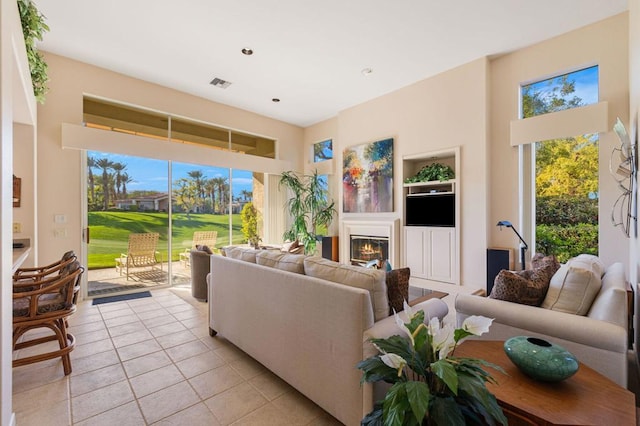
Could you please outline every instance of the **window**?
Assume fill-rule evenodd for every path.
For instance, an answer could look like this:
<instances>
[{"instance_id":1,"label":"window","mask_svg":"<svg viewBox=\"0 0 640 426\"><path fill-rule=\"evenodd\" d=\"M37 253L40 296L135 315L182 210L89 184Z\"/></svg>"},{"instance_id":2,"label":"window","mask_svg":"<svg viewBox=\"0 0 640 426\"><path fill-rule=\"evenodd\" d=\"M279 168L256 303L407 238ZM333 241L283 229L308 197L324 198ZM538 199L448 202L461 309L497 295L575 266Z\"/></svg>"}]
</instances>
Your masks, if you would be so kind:
<instances>
[{"instance_id":1,"label":"window","mask_svg":"<svg viewBox=\"0 0 640 426\"><path fill-rule=\"evenodd\" d=\"M324 141L313 144L313 162L315 163L328 160L333 158L332 140L330 139Z\"/></svg>"},{"instance_id":2,"label":"window","mask_svg":"<svg viewBox=\"0 0 640 426\"><path fill-rule=\"evenodd\" d=\"M555 255L561 263L580 253L598 254L598 180L599 176L598 149L598 134L586 134L572 137L537 142L524 148L531 161L531 175L528 181L530 197L531 225L531 234L535 242L535 251ZM596 66L523 86L521 92L523 118L556 112L598 102L598 67Z\"/></svg>"}]
</instances>

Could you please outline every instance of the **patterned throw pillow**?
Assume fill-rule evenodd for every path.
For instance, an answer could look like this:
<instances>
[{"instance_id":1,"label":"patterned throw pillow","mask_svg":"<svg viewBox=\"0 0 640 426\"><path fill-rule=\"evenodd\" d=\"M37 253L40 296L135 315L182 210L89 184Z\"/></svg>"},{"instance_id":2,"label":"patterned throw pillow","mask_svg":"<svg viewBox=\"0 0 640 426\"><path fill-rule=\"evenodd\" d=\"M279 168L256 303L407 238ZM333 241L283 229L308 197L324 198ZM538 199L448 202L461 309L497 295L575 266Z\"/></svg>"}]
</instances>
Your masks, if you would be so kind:
<instances>
[{"instance_id":1,"label":"patterned throw pillow","mask_svg":"<svg viewBox=\"0 0 640 426\"><path fill-rule=\"evenodd\" d=\"M533 269L515 272L502 270L498 275L495 280L493 289L490 298L498 299L523 304L534 306L540 306L544 300L548 290L551 279L560 266L554 256L550 256L536 255L532 260L532 265Z\"/></svg>"},{"instance_id":2,"label":"patterned throw pillow","mask_svg":"<svg viewBox=\"0 0 640 426\"><path fill-rule=\"evenodd\" d=\"M389 301L389 315L392 315L394 311L399 312L404 309L404 300L408 301L409 293L409 288L410 268L400 268L402 269L397 269L387 272L386 277L387 292Z\"/></svg>"}]
</instances>

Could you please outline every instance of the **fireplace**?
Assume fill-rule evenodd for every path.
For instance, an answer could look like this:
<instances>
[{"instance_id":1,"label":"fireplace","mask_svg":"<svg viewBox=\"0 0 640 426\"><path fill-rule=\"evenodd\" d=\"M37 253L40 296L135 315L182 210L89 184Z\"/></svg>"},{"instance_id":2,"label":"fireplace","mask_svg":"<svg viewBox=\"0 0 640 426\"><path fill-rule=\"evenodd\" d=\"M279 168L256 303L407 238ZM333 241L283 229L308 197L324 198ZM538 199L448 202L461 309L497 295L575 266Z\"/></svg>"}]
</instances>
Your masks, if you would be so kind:
<instances>
[{"instance_id":1,"label":"fireplace","mask_svg":"<svg viewBox=\"0 0 640 426\"><path fill-rule=\"evenodd\" d=\"M354 258L359 258L358 264L364 264L374 259L388 260L392 266L399 265L400 260L399 241L399 237L400 223L399 219L390 219L380 218L378 219L346 219L341 221L340 242L340 262L344 264L352 264ZM368 246L364 251L361 256L354 256L352 237L384 240L380 243L385 246L381 255L376 256L370 253ZM371 250L377 247L373 246Z\"/></svg>"},{"instance_id":2,"label":"fireplace","mask_svg":"<svg viewBox=\"0 0 640 426\"><path fill-rule=\"evenodd\" d=\"M384 261L389 259L389 238L387 237L355 235L350 235L350 263L356 265L363 265L373 260L377 260Z\"/></svg>"}]
</instances>

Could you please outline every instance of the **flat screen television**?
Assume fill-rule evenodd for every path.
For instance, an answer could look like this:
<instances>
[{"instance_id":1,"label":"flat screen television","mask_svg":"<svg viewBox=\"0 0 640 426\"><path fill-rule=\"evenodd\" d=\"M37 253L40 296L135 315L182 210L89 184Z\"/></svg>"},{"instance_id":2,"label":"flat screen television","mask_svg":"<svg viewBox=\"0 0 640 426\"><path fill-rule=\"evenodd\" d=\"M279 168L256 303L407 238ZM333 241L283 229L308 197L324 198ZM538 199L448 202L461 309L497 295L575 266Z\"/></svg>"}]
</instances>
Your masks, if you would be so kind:
<instances>
[{"instance_id":1,"label":"flat screen television","mask_svg":"<svg viewBox=\"0 0 640 426\"><path fill-rule=\"evenodd\" d=\"M416 194L406 196L405 213L407 226L424 226L455 227L455 194Z\"/></svg>"}]
</instances>

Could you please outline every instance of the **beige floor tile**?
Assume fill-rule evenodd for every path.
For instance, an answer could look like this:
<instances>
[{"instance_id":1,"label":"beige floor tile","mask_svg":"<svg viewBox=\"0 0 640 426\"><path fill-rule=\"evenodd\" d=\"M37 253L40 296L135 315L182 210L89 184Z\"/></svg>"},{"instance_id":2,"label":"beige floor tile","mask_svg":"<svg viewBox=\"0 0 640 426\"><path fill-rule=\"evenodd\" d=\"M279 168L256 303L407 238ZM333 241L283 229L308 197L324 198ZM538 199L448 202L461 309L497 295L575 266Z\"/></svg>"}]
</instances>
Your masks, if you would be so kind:
<instances>
[{"instance_id":1,"label":"beige floor tile","mask_svg":"<svg viewBox=\"0 0 640 426\"><path fill-rule=\"evenodd\" d=\"M78 422L112 409L135 399L128 382L125 380L76 397L72 398L72 413L73 423Z\"/></svg>"},{"instance_id":2,"label":"beige floor tile","mask_svg":"<svg viewBox=\"0 0 640 426\"><path fill-rule=\"evenodd\" d=\"M110 336L105 326L103 326L104 328L96 330L92 330L84 332L75 332L75 330L68 330L73 334L76 339L76 345L81 345L98 341L110 338ZM94 324L99 324L98 322Z\"/></svg>"},{"instance_id":3,"label":"beige floor tile","mask_svg":"<svg viewBox=\"0 0 640 426\"><path fill-rule=\"evenodd\" d=\"M190 304L186 303L181 303L183 304L178 304L171 306L166 307L167 311L171 313L171 314L175 314L179 312L196 311Z\"/></svg>"},{"instance_id":4,"label":"beige floor tile","mask_svg":"<svg viewBox=\"0 0 640 426\"><path fill-rule=\"evenodd\" d=\"M175 365L171 364L155 370L153 370L130 379L130 383L137 398L139 398L175 384L185 380L184 376L183 376Z\"/></svg>"},{"instance_id":5,"label":"beige floor tile","mask_svg":"<svg viewBox=\"0 0 640 426\"><path fill-rule=\"evenodd\" d=\"M106 327L102 321L97 321L99 322L95 322L83 324L78 324L74 326L70 326L68 330L74 335L79 334L102 330L106 330Z\"/></svg>"},{"instance_id":6,"label":"beige floor tile","mask_svg":"<svg viewBox=\"0 0 640 426\"><path fill-rule=\"evenodd\" d=\"M181 361L176 364L185 377L190 378L226 364L225 362L211 351L208 351L203 353Z\"/></svg>"},{"instance_id":7,"label":"beige floor tile","mask_svg":"<svg viewBox=\"0 0 640 426\"><path fill-rule=\"evenodd\" d=\"M121 301L119 302L114 302L106 303L95 305L103 316L104 319L110 318L112 316L105 316L106 313L117 311L122 312L121 315L125 315L124 311L130 309L129 305L128 305L127 301ZM126 312L129 313L131 312Z\"/></svg>"},{"instance_id":8,"label":"beige floor tile","mask_svg":"<svg viewBox=\"0 0 640 426\"><path fill-rule=\"evenodd\" d=\"M134 314L130 314L132 315L120 316L104 320L105 323L108 328L116 327L122 325L129 323L136 322L140 319Z\"/></svg>"},{"instance_id":9,"label":"beige floor tile","mask_svg":"<svg viewBox=\"0 0 640 426\"><path fill-rule=\"evenodd\" d=\"M16 353L18 358L25 358L29 356L55 351L59 349L59 344L56 339L56 341L51 341L40 344L15 351L14 353Z\"/></svg>"},{"instance_id":10,"label":"beige floor tile","mask_svg":"<svg viewBox=\"0 0 640 426\"><path fill-rule=\"evenodd\" d=\"M75 351L71 351L72 376L82 374L91 371L97 370L107 366L116 364L120 362L120 360L115 350L108 350L110 351L103 352L86 357L78 358L80 357L75 357Z\"/></svg>"},{"instance_id":11,"label":"beige floor tile","mask_svg":"<svg viewBox=\"0 0 640 426\"><path fill-rule=\"evenodd\" d=\"M96 311L89 314L81 314L77 312L70 316L68 321L70 326L73 326L82 324L86 324L96 322L101 322L103 321L102 317L100 313Z\"/></svg>"},{"instance_id":12,"label":"beige floor tile","mask_svg":"<svg viewBox=\"0 0 640 426\"><path fill-rule=\"evenodd\" d=\"M107 320L115 318L123 317L127 315L134 315L134 311L131 309L126 305L124 305L118 310L101 311L104 320Z\"/></svg>"},{"instance_id":13,"label":"beige floor tile","mask_svg":"<svg viewBox=\"0 0 640 426\"><path fill-rule=\"evenodd\" d=\"M194 341L185 343L166 349L166 352L169 356L174 362L178 362L185 359L190 358L196 355L209 351L210 349L199 340Z\"/></svg>"},{"instance_id":14,"label":"beige floor tile","mask_svg":"<svg viewBox=\"0 0 640 426\"><path fill-rule=\"evenodd\" d=\"M181 321L189 319L197 318L202 319L202 315L198 309L192 308L190 308L185 310L177 312L172 312L172 315L177 319ZM205 317L205 323L206 321L206 315Z\"/></svg>"},{"instance_id":15,"label":"beige floor tile","mask_svg":"<svg viewBox=\"0 0 640 426\"><path fill-rule=\"evenodd\" d=\"M262 373L267 371L264 366L247 355L243 355L242 357L231 362L229 364L243 379L248 380Z\"/></svg>"},{"instance_id":16,"label":"beige floor tile","mask_svg":"<svg viewBox=\"0 0 640 426\"><path fill-rule=\"evenodd\" d=\"M118 363L101 369L73 376L70 379L71 396L75 397L82 394L93 391L105 386L122 381L126 378L122 365Z\"/></svg>"},{"instance_id":17,"label":"beige floor tile","mask_svg":"<svg viewBox=\"0 0 640 426\"><path fill-rule=\"evenodd\" d=\"M188 383L184 381L146 396L138 400L142 411L147 423L153 423L159 420L172 415L201 401L196 393Z\"/></svg>"},{"instance_id":18,"label":"beige floor tile","mask_svg":"<svg viewBox=\"0 0 640 426\"><path fill-rule=\"evenodd\" d=\"M164 308L159 305L155 305L152 309L141 311L137 311L136 314L141 320L151 319L154 318L161 317L165 316L169 314Z\"/></svg>"},{"instance_id":19,"label":"beige floor tile","mask_svg":"<svg viewBox=\"0 0 640 426\"><path fill-rule=\"evenodd\" d=\"M137 321L118 326L112 327L108 329L109 333L112 338L118 336L135 332L143 330L146 330L146 326L141 321Z\"/></svg>"},{"instance_id":20,"label":"beige floor tile","mask_svg":"<svg viewBox=\"0 0 640 426\"><path fill-rule=\"evenodd\" d=\"M31 410L37 408L51 407L61 402L69 400L69 387L68 380L64 379L50 383L19 393L13 394L13 405L12 407L15 412L22 412Z\"/></svg>"},{"instance_id":21,"label":"beige floor tile","mask_svg":"<svg viewBox=\"0 0 640 426\"><path fill-rule=\"evenodd\" d=\"M172 295L171 296L161 297L157 298L156 301L162 306L166 308L174 306L181 306L186 304L183 300L176 296Z\"/></svg>"},{"instance_id":22,"label":"beige floor tile","mask_svg":"<svg viewBox=\"0 0 640 426\"><path fill-rule=\"evenodd\" d=\"M117 349L118 354L120 358L123 362L134 358L158 351L162 349L158 343L154 340L148 340L136 344L125 346Z\"/></svg>"},{"instance_id":23,"label":"beige floor tile","mask_svg":"<svg viewBox=\"0 0 640 426\"><path fill-rule=\"evenodd\" d=\"M309 422L307 426L343 426L343 424L335 418L326 412L322 411L320 415Z\"/></svg>"},{"instance_id":24,"label":"beige floor tile","mask_svg":"<svg viewBox=\"0 0 640 426\"><path fill-rule=\"evenodd\" d=\"M254 411L232 424L234 426L283 426L294 425L293 421L289 417L287 413L283 412L271 404L267 404L262 407Z\"/></svg>"},{"instance_id":25,"label":"beige floor tile","mask_svg":"<svg viewBox=\"0 0 640 426\"><path fill-rule=\"evenodd\" d=\"M166 349L167 348L175 346L192 341L197 340L196 336L188 330L184 330L179 332L165 335L157 337L156 339L161 346Z\"/></svg>"},{"instance_id":26,"label":"beige floor tile","mask_svg":"<svg viewBox=\"0 0 640 426\"><path fill-rule=\"evenodd\" d=\"M284 394L293 390L293 388L274 374L268 371L249 380L249 383L253 386L270 401L271 401Z\"/></svg>"},{"instance_id":27,"label":"beige floor tile","mask_svg":"<svg viewBox=\"0 0 640 426\"><path fill-rule=\"evenodd\" d=\"M208 335L208 319L206 314L204 315L200 315L180 320L181 323L188 329L194 332L194 329L199 329L206 333L202 335Z\"/></svg>"},{"instance_id":28,"label":"beige floor tile","mask_svg":"<svg viewBox=\"0 0 640 426\"><path fill-rule=\"evenodd\" d=\"M152 425L157 426L181 426L185 425L194 426L220 426L220 424L215 417L203 403L199 403L162 420Z\"/></svg>"},{"instance_id":29,"label":"beige floor tile","mask_svg":"<svg viewBox=\"0 0 640 426\"><path fill-rule=\"evenodd\" d=\"M168 357L164 351L158 351L153 353L135 358L128 361L123 362L123 366L128 377L131 378L159 368L168 365L172 363L171 359Z\"/></svg>"},{"instance_id":30,"label":"beige floor tile","mask_svg":"<svg viewBox=\"0 0 640 426\"><path fill-rule=\"evenodd\" d=\"M105 352L114 349L111 339L108 338L101 340L84 344L77 344L73 350L73 353L79 358L90 356L101 352Z\"/></svg>"},{"instance_id":31,"label":"beige floor tile","mask_svg":"<svg viewBox=\"0 0 640 426\"><path fill-rule=\"evenodd\" d=\"M155 317L141 320L147 328L152 328L168 324L172 324L178 321L170 314L165 312L162 316Z\"/></svg>"},{"instance_id":32,"label":"beige floor tile","mask_svg":"<svg viewBox=\"0 0 640 426\"><path fill-rule=\"evenodd\" d=\"M213 350L216 350L224 347L231 344L226 341L228 340L218 337L213 337L209 336L208 331L208 327L206 336L200 338L201 341L208 347Z\"/></svg>"},{"instance_id":33,"label":"beige floor tile","mask_svg":"<svg viewBox=\"0 0 640 426\"><path fill-rule=\"evenodd\" d=\"M207 399L228 389L242 382L242 378L232 369L228 366L222 366L202 374L189 379L189 381L198 394L203 399Z\"/></svg>"},{"instance_id":34,"label":"beige floor tile","mask_svg":"<svg viewBox=\"0 0 640 426\"><path fill-rule=\"evenodd\" d=\"M74 423L74 426L142 426L146 424L137 403L132 401L93 417L91 417L81 422Z\"/></svg>"},{"instance_id":35,"label":"beige floor tile","mask_svg":"<svg viewBox=\"0 0 640 426\"><path fill-rule=\"evenodd\" d=\"M139 315L140 313L152 311L159 309L163 309L161 305L160 305L154 301L144 301L135 304L130 301L129 304L130 308L137 314Z\"/></svg>"},{"instance_id":36,"label":"beige floor tile","mask_svg":"<svg viewBox=\"0 0 640 426\"><path fill-rule=\"evenodd\" d=\"M155 337L165 336L166 335L176 333L181 331L185 331L187 329L178 321L174 320L173 322L149 328L149 330L153 335Z\"/></svg>"},{"instance_id":37,"label":"beige floor tile","mask_svg":"<svg viewBox=\"0 0 640 426\"><path fill-rule=\"evenodd\" d=\"M48 366L41 368L33 368L36 364L13 368L13 393L20 393L47 384L62 380L67 380L63 370L62 362L58 360L57 364Z\"/></svg>"},{"instance_id":38,"label":"beige floor tile","mask_svg":"<svg viewBox=\"0 0 640 426\"><path fill-rule=\"evenodd\" d=\"M113 345L117 348L137 343L151 339L154 337L145 329L131 333L120 335L112 338Z\"/></svg>"},{"instance_id":39,"label":"beige floor tile","mask_svg":"<svg viewBox=\"0 0 640 426\"><path fill-rule=\"evenodd\" d=\"M264 405L268 402L260 393L247 383L241 383L205 401L205 403L222 425L228 425L241 418Z\"/></svg>"},{"instance_id":40,"label":"beige floor tile","mask_svg":"<svg viewBox=\"0 0 640 426\"><path fill-rule=\"evenodd\" d=\"M231 344L227 344L214 351L214 352L227 362L231 362L239 359L247 355L235 346Z\"/></svg>"},{"instance_id":41,"label":"beige floor tile","mask_svg":"<svg viewBox=\"0 0 640 426\"><path fill-rule=\"evenodd\" d=\"M296 424L305 425L315 418L319 417L324 412L321 408L296 390L285 393L271 402L281 410L289 414L289 415Z\"/></svg>"},{"instance_id":42,"label":"beige floor tile","mask_svg":"<svg viewBox=\"0 0 640 426\"><path fill-rule=\"evenodd\" d=\"M69 402L65 401L64 403L59 403L51 407L35 408L32 410L24 412L16 412L16 424L22 426L28 426L32 425L43 426L58 426L71 425Z\"/></svg>"}]
</instances>

